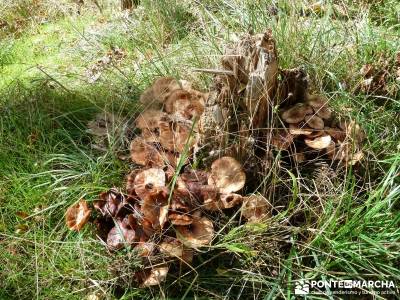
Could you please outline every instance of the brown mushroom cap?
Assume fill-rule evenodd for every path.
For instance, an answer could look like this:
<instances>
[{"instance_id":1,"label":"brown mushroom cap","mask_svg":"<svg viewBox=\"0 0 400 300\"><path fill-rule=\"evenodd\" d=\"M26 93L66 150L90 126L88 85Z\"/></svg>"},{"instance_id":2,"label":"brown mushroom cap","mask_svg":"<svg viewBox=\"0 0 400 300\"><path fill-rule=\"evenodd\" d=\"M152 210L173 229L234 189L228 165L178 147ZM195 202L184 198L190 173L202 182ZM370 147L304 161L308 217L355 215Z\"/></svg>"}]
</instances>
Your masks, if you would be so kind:
<instances>
[{"instance_id":1,"label":"brown mushroom cap","mask_svg":"<svg viewBox=\"0 0 400 300\"><path fill-rule=\"evenodd\" d=\"M176 226L177 234L178 239L185 245L192 248L196 248L210 244L214 235L214 229L212 221L205 217L195 217L192 224L189 226Z\"/></svg>"},{"instance_id":2,"label":"brown mushroom cap","mask_svg":"<svg viewBox=\"0 0 400 300\"><path fill-rule=\"evenodd\" d=\"M319 150L327 148L330 144L332 139L331 140L331 136L327 135L325 135L312 139L305 139L305 144L311 148Z\"/></svg>"},{"instance_id":3,"label":"brown mushroom cap","mask_svg":"<svg viewBox=\"0 0 400 300\"><path fill-rule=\"evenodd\" d=\"M315 95L307 95L307 104L314 108L317 108L328 105L328 101L325 96L317 94L313 94Z\"/></svg>"},{"instance_id":4,"label":"brown mushroom cap","mask_svg":"<svg viewBox=\"0 0 400 300\"><path fill-rule=\"evenodd\" d=\"M134 182L134 188L137 195L143 200L147 197L147 195L155 193L161 189L159 188L165 188L166 181L166 177L165 173L162 169L156 168L152 168L140 171L135 177Z\"/></svg>"},{"instance_id":5,"label":"brown mushroom cap","mask_svg":"<svg viewBox=\"0 0 400 300\"><path fill-rule=\"evenodd\" d=\"M312 133L314 131L307 126L301 125L301 123L297 123L299 124L289 124L289 133L292 135L308 135Z\"/></svg>"},{"instance_id":6,"label":"brown mushroom cap","mask_svg":"<svg viewBox=\"0 0 400 300\"><path fill-rule=\"evenodd\" d=\"M246 180L246 176L242 169L241 165L238 161L231 157L225 156L213 162L211 166L211 170L210 175L208 179L208 184L213 185L219 188L221 192L226 194L238 191L243 188Z\"/></svg>"},{"instance_id":7,"label":"brown mushroom cap","mask_svg":"<svg viewBox=\"0 0 400 300\"><path fill-rule=\"evenodd\" d=\"M184 249L184 247L182 243L177 239L173 238L169 238L167 237L158 245L160 252L166 255L174 257L182 257Z\"/></svg>"},{"instance_id":8,"label":"brown mushroom cap","mask_svg":"<svg viewBox=\"0 0 400 300\"><path fill-rule=\"evenodd\" d=\"M243 202L241 210L242 216L246 218L249 222L256 222L269 217L271 216L271 208L272 208L269 202L263 196L254 194L243 198Z\"/></svg>"},{"instance_id":9,"label":"brown mushroom cap","mask_svg":"<svg viewBox=\"0 0 400 300\"><path fill-rule=\"evenodd\" d=\"M82 198L79 202L69 207L66 212L65 219L67 226L70 230L76 231L80 231L87 222L89 219L91 212L91 211L88 207L87 202L83 199Z\"/></svg>"},{"instance_id":10,"label":"brown mushroom cap","mask_svg":"<svg viewBox=\"0 0 400 300\"><path fill-rule=\"evenodd\" d=\"M151 223L151 227L155 230L159 230L163 228L167 220L169 206L168 203L168 195L167 191L159 190L159 191L147 194L143 201L141 208L141 211L143 215L143 219ZM148 228L149 230L147 234L151 233L152 229Z\"/></svg>"},{"instance_id":11,"label":"brown mushroom cap","mask_svg":"<svg viewBox=\"0 0 400 300\"><path fill-rule=\"evenodd\" d=\"M144 257L150 257L153 253L156 248L156 246L153 242L147 241L140 241L134 248L137 252L139 256Z\"/></svg>"},{"instance_id":12,"label":"brown mushroom cap","mask_svg":"<svg viewBox=\"0 0 400 300\"><path fill-rule=\"evenodd\" d=\"M305 119L306 124L310 126L310 127L318 130L322 130L324 127L324 122L321 118L316 115L306 115L304 121Z\"/></svg>"},{"instance_id":13,"label":"brown mushroom cap","mask_svg":"<svg viewBox=\"0 0 400 300\"><path fill-rule=\"evenodd\" d=\"M191 263L193 259L193 250L186 248L185 247L179 240L175 238L167 237L160 243L159 248L160 252L168 256L175 257L176 257L188 263Z\"/></svg>"},{"instance_id":14,"label":"brown mushroom cap","mask_svg":"<svg viewBox=\"0 0 400 300\"><path fill-rule=\"evenodd\" d=\"M127 202L127 199L121 192L114 188L113 188L105 192L100 193L99 197L100 199L93 202L95 209L100 212L103 216L108 217L117 217L120 213L124 206ZM129 198L132 199L134 198Z\"/></svg>"},{"instance_id":15,"label":"brown mushroom cap","mask_svg":"<svg viewBox=\"0 0 400 300\"><path fill-rule=\"evenodd\" d=\"M180 89L181 90L176 90L170 94L165 103L165 110L167 113L174 114L180 117L185 119L190 120L195 117L199 117L204 111L204 100L198 96L203 94L199 92L192 90L191 91Z\"/></svg>"},{"instance_id":16,"label":"brown mushroom cap","mask_svg":"<svg viewBox=\"0 0 400 300\"><path fill-rule=\"evenodd\" d=\"M169 219L172 224L175 225L186 226L192 224L193 220L193 219L190 215L177 213L170 213L169 215Z\"/></svg>"},{"instance_id":17,"label":"brown mushroom cap","mask_svg":"<svg viewBox=\"0 0 400 300\"><path fill-rule=\"evenodd\" d=\"M231 208L241 203L242 203L243 198L241 195L233 193L229 193L231 194L222 194L220 200L222 204L222 207L225 209Z\"/></svg>"},{"instance_id":18,"label":"brown mushroom cap","mask_svg":"<svg viewBox=\"0 0 400 300\"><path fill-rule=\"evenodd\" d=\"M346 136L346 132L338 128L324 127L324 131L331 136L334 140L342 142L345 140Z\"/></svg>"},{"instance_id":19,"label":"brown mushroom cap","mask_svg":"<svg viewBox=\"0 0 400 300\"><path fill-rule=\"evenodd\" d=\"M126 222L125 219L123 221L117 220L115 225L110 231L108 234L107 239L107 246L112 250L117 250L121 248L125 245L132 245L136 240L136 234L135 230L130 227Z\"/></svg>"},{"instance_id":20,"label":"brown mushroom cap","mask_svg":"<svg viewBox=\"0 0 400 300\"><path fill-rule=\"evenodd\" d=\"M219 192L220 194L219 188L209 185L202 185L200 188L200 198L203 202L203 206L202 207L207 210L214 211L216 211L222 209L220 199L220 197Z\"/></svg>"},{"instance_id":21,"label":"brown mushroom cap","mask_svg":"<svg viewBox=\"0 0 400 300\"><path fill-rule=\"evenodd\" d=\"M138 137L131 141L130 148L131 158L133 162L138 163L136 164L147 166L147 165L158 166L164 166L164 161L163 157L159 151L152 145L148 143L141 138Z\"/></svg>"},{"instance_id":22,"label":"brown mushroom cap","mask_svg":"<svg viewBox=\"0 0 400 300\"><path fill-rule=\"evenodd\" d=\"M142 104L147 108L156 109L161 109L162 107L162 105L156 97L152 86L149 86L141 95L139 101Z\"/></svg>"},{"instance_id":23,"label":"brown mushroom cap","mask_svg":"<svg viewBox=\"0 0 400 300\"><path fill-rule=\"evenodd\" d=\"M330 109L328 105L328 101L325 96L319 95L309 95L307 100L307 104L309 104L313 109L316 114L323 119L330 119L332 115L332 111Z\"/></svg>"},{"instance_id":24,"label":"brown mushroom cap","mask_svg":"<svg viewBox=\"0 0 400 300\"><path fill-rule=\"evenodd\" d=\"M166 101L166 100L172 92L176 90L181 88L179 82L175 79L171 77L161 77L154 82L152 86L155 98L162 103Z\"/></svg>"},{"instance_id":25,"label":"brown mushroom cap","mask_svg":"<svg viewBox=\"0 0 400 300\"><path fill-rule=\"evenodd\" d=\"M158 128L159 124L160 121L164 118L165 118L166 114L160 110L148 109L140 114L137 118L136 121L136 127L140 129L148 129L153 130Z\"/></svg>"},{"instance_id":26,"label":"brown mushroom cap","mask_svg":"<svg viewBox=\"0 0 400 300\"><path fill-rule=\"evenodd\" d=\"M184 124L179 124L179 122L176 126L174 134L175 140L175 152L177 152L182 153L187 145L188 149L190 150L193 146L195 142L194 138L190 139L191 132L191 128L188 126Z\"/></svg>"},{"instance_id":27,"label":"brown mushroom cap","mask_svg":"<svg viewBox=\"0 0 400 300\"><path fill-rule=\"evenodd\" d=\"M290 108L282 113L282 118L285 122L290 123L298 123L304 120L305 116L308 114L312 114L313 112L312 108L310 106L303 103L299 103L294 106Z\"/></svg>"},{"instance_id":28,"label":"brown mushroom cap","mask_svg":"<svg viewBox=\"0 0 400 300\"><path fill-rule=\"evenodd\" d=\"M140 287L147 287L159 285L166 279L169 270L168 266L158 266L156 267L152 267L150 268L136 273L137 279L138 277L140 283Z\"/></svg>"}]
</instances>

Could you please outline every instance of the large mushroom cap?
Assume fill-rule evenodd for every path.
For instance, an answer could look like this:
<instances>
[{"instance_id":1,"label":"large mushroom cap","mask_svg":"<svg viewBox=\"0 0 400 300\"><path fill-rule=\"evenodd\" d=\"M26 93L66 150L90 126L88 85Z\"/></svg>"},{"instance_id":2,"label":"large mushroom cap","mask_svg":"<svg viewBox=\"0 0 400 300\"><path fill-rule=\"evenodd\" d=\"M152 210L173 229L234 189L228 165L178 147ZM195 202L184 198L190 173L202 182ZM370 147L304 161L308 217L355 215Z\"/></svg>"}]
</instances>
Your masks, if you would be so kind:
<instances>
[{"instance_id":1,"label":"large mushroom cap","mask_svg":"<svg viewBox=\"0 0 400 300\"><path fill-rule=\"evenodd\" d=\"M266 218L270 216L271 214L271 206L269 202L263 196L254 194L247 197L244 197L242 206L241 210L242 216L246 218L249 222L256 222Z\"/></svg>"},{"instance_id":2,"label":"large mushroom cap","mask_svg":"<svg viewBox=\"0 0 400 300\"><path fill-rule=\"evenodd\" d=\"M205 217L199 218L195 217L192 224L189 226L176 226L177 234L179 240L185 245L192 248L197 248L202 246L209 245L214 235L214 229L212 221Z\"/></svg>"},{"instance_id":3,"label":"large mushroom cap","mask_svg":"<svg viewBox=\"0 0 400 300\"><path fill-rule=\"evenodd\" d=\"M135 176L134 183L134 188L137 195L143 200L147 197L147 195L155 193L161 189L159 188L165 188L166 178L165 172L161 169L157 168L149 168L151 169L144 170L140 172Z\"/></svg>"},{"instance_id":4,"label":"large mushroom cap","mask_svg":"<svg viewBox=\"0 0 400 300\"><path fill-rule=\"evenodd\" d=\"M171 114L174 114L180 117L185 119L190 120L195 117L199 117L204 111L204 102L203 98L198 95L202 95L202 93L197 91L192 90L188 91L189 90L178 89L180 90L176 90L170 94L165 103L165 111Z\"/></svg>"},{"instance_id":5,"label":"large mushroom cap","mask_svg":"<svg viewBox=\"0 0 400 300\"><path fill-rule=\"evenodd\" d=\"M183 152L185 148L191 149L196 141L192 138L191 140L191 128L187 125L183 123L177 122L172 123L166 122L160 122L160 142L163 147L168 150L179 153Z\"/></svg>"},{"instance_id":6,"label":"large mushroom cap","mask_svg":"<svg viewBox=\"0 0 400 300\"><path fill-rule=\"evenodd\" d=\"M323 149L328 148L331 142L331 136L327 135L325 135L312 139L305 139L305 144L311 148L319 150Z\"/></svg>"},{"instance_id":7,"label":"large mushroom cap","mask_svg":"<svg viewBox=\"0 0 400 300\"><path fill-rule=\"evenodd\" d=\"M208 179L208 185L214 185L219 188L221 192L226 194L238 191L243 188L246 180L246 176L242 169L241 165L238 161L231 157L226 156L216 160L212 163L210 175Z\"/></svg>"},{"instance_id":8,"label":"large mushroom cap","mask_svg":"<svg viewBox=\"0 0 400 300\"><path fill-rule=\"evenodd\" d=\"M285 122L290 123L298 123L304 120L305 116L308 114L312 114L313 112L312 108L308 105L301 103L299 103L282 113L282 118Z\"/></svg>"},{"instance_id":9,"label":"large mushroom cap","mask_svg":"<svg viewBox=\"0 0 400 300\"><path fill-rule=\"evenodd\" d=\"M164 166L164 161L163 157L159 151L152 145L148 143L141 138L138 137L131 141L130 148L131 157L132 161L140 165L147 166L147 165L158 166Z\"/></svg>"},{"instance_id":10,"label":"large mushroom cap","mask_svg":"<svg viewBox=\"0 0 400 300\"><path fill-rule=\"evenodd\" d=\"M88 207L87 202L83 199L82 198L79 202L71 206L67 209L65 217L66 223L69 229L75 231L80 231L85 224L86 224L89 219L91 211Z\"/></svg>"},{"instance_id":11,"label":"large mushroom cap","mask_svg":"<svg viewBox=\"0 0 400 300\"><path fill-rule=\"evenodd\" d=\"M136 120L136 127L140 129L148 129L152 130L158 128L159 124L158 124L166 115L165 113L159 110L150 109L141 113Z\"/></svg>"},{"instance_id":12,"label":"large mushroom cap","mask_svg":"<svg viewBox=\"0 0 400 300\"><path fill-rule=\"evenodd\" d=\"M156 99L161 102L165 102L166 100L172 92L176 90L181 88L179 82L175 79L171 77L161 77L154 82L152 87L153 87L154 94Z\"/></svg>"},{"instance_id":13,"label":"large mushroom cap","mask_svg":"<svg viewBox=\"0 0 400 300\"><path fill-rule=\"evenodd\" d=\"M312 128L319 130L322 130L324 127L324 122L321 118L316 115L306 115L304 121L305 119L306 124Z\"/></svg>"}]
</instances>

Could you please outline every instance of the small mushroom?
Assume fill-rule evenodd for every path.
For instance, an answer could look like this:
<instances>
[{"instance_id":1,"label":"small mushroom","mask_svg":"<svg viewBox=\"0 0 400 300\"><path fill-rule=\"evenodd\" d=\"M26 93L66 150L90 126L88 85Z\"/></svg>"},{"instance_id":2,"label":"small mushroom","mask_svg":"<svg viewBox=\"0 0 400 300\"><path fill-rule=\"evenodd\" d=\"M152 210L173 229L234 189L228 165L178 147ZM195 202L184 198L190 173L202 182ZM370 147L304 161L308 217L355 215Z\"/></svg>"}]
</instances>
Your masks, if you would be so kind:
<instances>
[{"instance_id":1,"label":"small mushroom","mask_svg":"<svg viewBox=\"0 0 400 300\"><path fill-rule=\"evenodd\" d=\"M158 266L156 267L152 267L136 273L135 275L140 283L140 287L147 287L159 285L164 281L165 281L168 273L169 268L166 266Z\"/></svg>"},{"instance_id":2,"label":"small mushroom","mask_svg":"<svg viewBox=\"0 0 400 300\"><path fill-rule=\"evenodd\" d=\"M307 139L307 138L304 140L306 145L310 147L311 148L319 150L327 148L330 145L331 141L331 136L329 135L325 135L312 139Z\"/></svg>"},{"instance_id":3,"label":"small mushroom","mask_svg":"<svg viewBox=\"0 0 400 300\"><path fill-rule=\"evenodd\" d=\"M299 103L294 106L290 108L282 113L282 119L287 123L298 123L304 120L305 116L308 114L312 114L313 112L312 108L310 106L303 103Z\"/></svg>"},{"instance_id":4,"label":"small mushroom","mask_svg":"<svg viewBox=\"0 0 400 300\"><path fill-rule=\"evenodd\" d=\"M181 122L173 122L175 123L167 122L160 122L160 136L159 140L163 148L178 153L182 153L187 146L190 151L195 143L195 138L190 138L191 134L191 128L187 125Z\"/></svg>"},{"instance_id":5,"label":"small mushroom","mask_svg":"<svg viewBox=\"0 0 400 300\"><path fill-rule=\"evenodd\" d=\"M191 226L176 226L177 234L178 239L185 245L191 248L196 248L210 244L214 235L214 229L212 221L205 217L194 217Z\"/></svg>"},{"instance_id":6,"label":"small mushroom","mask_svg":"<svg viewBox=\"0 0 400 300\"><path fill-rule=\"evenodd\" d=\"M191 133L191 128L184 124L180 124L178 123L175 128L174 135L175 140L174 151L180 153L182 153L186 147L190 150L193 146L195 142L195 140L194 139L190 139Z\"/></svg>"},{"instance_id":7,"label":"small mushroom","mask_svg":"<svg viewBox=\"0 0 400 300\"><path fill-rule=\"evenodd\" d=\"M161 121L159 124L160 136L159 141L163 148L170 151L174 151L175 149L174 133L172 129L171 122L165 121Z\"/></svg>"},{"instance_id":8,"label":"small mushroom","mask_svg":"<svg viewBox=\"0 0 400 300\"><path fill-rule=\"evenodd\" d=\"M146 199L147 195L156 193L164 188L166 183L166 177L165 173L162 169L156 168L152 168L140 171L135 177L134 182L134 189L136 193L142 200Z\"/></svg>"},{"instance_id":9,"label":"small mushroom","mask_svg":"<svg viewBox=\"0 0 400 300\"><path fill-rule=\"evenodd\" d=\"M88 206L86 201L82 198L79 202L69 207L66 212L65 219L67 226L70 230L76 231L80 231L87 222L89 219L91 212L91 211Z\"/></svg>"},{"instance_id":10,"label":"small mushroom","mask_svg":"<svg viewBox=\"0 0 400 300\"><path fill-rule=\"evenodd\" d=\"M257 222L271 216L271 208L272 208L269 202L263 196L254 194L244 198L241 210L242 216L248 220L250 222Z\"/></svg>"},{"instance_id":11,"label":"small mushroom","mask_svg":"<svg viewBox=\"0 0 400 300\"><path fill-rule=\"evenodd\" d=\"M209 185L204 185L200 187L200 192L199 194L201 199L203 203L203 208L210 211L216 211L222 209L220 199L220 197L219 192L220 194L219 188Z\"/></svg>"},{"instance_id":12,"label":"small mushroom","mask_svg":"<svg viewBox=\"0 0 400 300\"><path fill-rule=\"evenodd\" d=\"M305 119L306 124L312 128L319 130L322 130L324 127L324 121L316 115L306 115L304 121Z\"/></svg>"},{"instance_id":13,"label":"small mushroom","mask_svg":"<svg viewBox=\"0 0 400 300\"><path fill-rule=\"evenodd\" d=\"M225 156L213 162L211 166L211 170L210 175L208 179L208 184L213 185L219 188L221 192L227 194L238 191L243 188L246 180L246 176L242 169L241 165L238 161L231 157Z\"/></svg>"},{"instance_id":14,"label":"small mushroom","mask_svg":"<svg viewBox=\"0 0 400 300\"><path fill-rule=\"evenodd\" d=\"M183 245L178 239L166 237L160 244L159 247L160 252L166 255L174 257L182 257L184 249Z\"/></svg>"},{"instance_id":15,"label":"small mushroom","mask_svg":"<svg viewBox=\"0 0 400 300\"><path fill-rule=\"evenodd\" d=\"M243 199L243 198L241 195L233 193L229 193L231 194L222 194L220 200L222 204L222 207L225 209L231 208L241 203Z\"/></svg>"}]
</instances>

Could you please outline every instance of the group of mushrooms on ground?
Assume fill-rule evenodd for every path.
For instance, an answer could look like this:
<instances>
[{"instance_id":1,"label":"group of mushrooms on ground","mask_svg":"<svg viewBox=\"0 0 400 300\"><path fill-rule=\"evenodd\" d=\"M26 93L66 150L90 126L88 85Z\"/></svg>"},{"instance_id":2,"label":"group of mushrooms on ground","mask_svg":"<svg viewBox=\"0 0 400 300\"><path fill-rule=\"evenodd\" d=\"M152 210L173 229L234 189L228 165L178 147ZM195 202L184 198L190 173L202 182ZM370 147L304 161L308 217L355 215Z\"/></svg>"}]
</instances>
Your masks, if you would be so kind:
<instances>
[{"instance_id":1,"label":"group of mushrooms on ground","mask_svg":"<svg viewBox=\"0 0 400 300\"><path fill-rule=\"evenodd\" d=\"M329 107L326 97L308 94L306 76L302 69L279 70L275 43L270 32L260 35L247 35L228 49L222 60L222 70L203 70L215 74L213 86L207 94L194 89L189 82L168 77L159 78L139 97L144 111L136 118L134 127L140 131L130 142L130 158L135 167L127 177L125 189L114 188L100 194L99 199L92 203L96 214L93 222L98 228L99 236L112 252L130 245L143 259L144 269L136 273L137 282L143 287L157 285L166 278L169 266L175 261L184 266L190 266L199 248L210 246L216 237L217 225L214 221L214 215L229 212L243 222L261 222L272 215L272 208L266 197L246 187L246 178L252 171L252 159L267 160L276 152L286 151L300 164L311 155L348 164L356 164L362 157L361 146L363 134L357 123L337 119ZM91 217L92 210L84 199L67 209L66 224L72 230L79 231ZM271 109L279 104L279 112Z\"/></svg>"}]
</instances>

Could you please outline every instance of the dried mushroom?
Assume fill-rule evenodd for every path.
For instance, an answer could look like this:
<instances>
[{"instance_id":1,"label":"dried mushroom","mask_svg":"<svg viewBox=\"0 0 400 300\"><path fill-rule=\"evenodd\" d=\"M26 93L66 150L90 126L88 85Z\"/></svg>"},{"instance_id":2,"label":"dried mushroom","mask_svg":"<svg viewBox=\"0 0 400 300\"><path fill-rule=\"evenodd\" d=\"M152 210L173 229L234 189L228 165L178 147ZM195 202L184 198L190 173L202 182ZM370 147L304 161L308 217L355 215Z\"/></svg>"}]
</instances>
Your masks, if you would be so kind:
<instances>
[{"instance_id":1,"label":"dried mushroom","mask_svg":"<svg viewBox=\"0 0 400 300\"><path fill-rule=\"evenodd\" d=\"M80 231L90 218L91 211L88 206L87 202L83 199L82 198L79 202L71 206L67 209L65 217L66 223L69 229L75 231Z\"/></svg>"}]
</instances>

